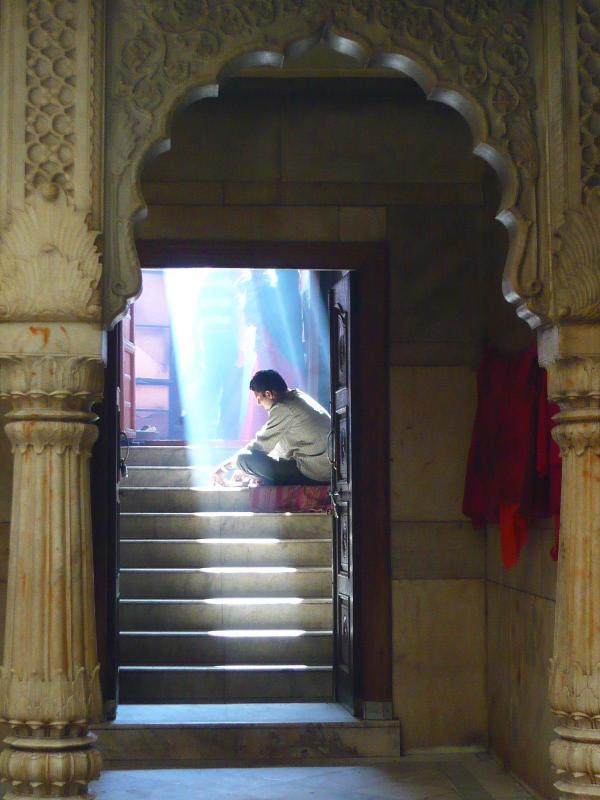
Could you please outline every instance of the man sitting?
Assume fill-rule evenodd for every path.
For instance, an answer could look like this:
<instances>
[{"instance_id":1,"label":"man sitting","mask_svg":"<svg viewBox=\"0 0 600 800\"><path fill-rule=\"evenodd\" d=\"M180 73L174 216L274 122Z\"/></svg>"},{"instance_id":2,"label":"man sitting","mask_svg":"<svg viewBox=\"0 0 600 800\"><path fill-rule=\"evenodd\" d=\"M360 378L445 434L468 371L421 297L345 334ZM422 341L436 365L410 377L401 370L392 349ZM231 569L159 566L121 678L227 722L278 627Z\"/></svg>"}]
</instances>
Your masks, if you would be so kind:
<instances>
[{"instance_id":1,"label":"man sitting","mask_svg":"<svg viewBox=\"0 0 600 800\"><path fill-rule=\"evenodd\" d=\"M213 482L220 485L228 484L225 477L228 470L237 468L232 482L268 485L304 485L329 484L331 469L327 451L327 444L331 425L330 414L313 399L300 390L288 388L282 376L274 370L261 370L254 375L249 386L258 404L267 411L269 418L247 446L220 464L213 474Z\"/></svg>"}]
</instances>

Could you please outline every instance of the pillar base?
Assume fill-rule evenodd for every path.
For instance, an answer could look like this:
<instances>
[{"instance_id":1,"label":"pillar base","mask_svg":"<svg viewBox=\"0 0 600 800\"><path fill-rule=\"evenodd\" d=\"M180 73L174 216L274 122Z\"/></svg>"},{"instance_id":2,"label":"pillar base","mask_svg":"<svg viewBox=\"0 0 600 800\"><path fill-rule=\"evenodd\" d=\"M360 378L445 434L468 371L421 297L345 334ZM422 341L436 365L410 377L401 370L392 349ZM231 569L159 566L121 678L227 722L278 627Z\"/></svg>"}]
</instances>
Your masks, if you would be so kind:
<instances>
[{"instance_id":1,"label":"pillar base","mask_svg":"<svg viewBox=\"0 0 600 800\"><path fill-rule=\"evenodd\" d=\"M100 753L95 747L96 737L92 733L85 736L58 739L17 737L8 736L4 741L8 746L0 755L0 772L10 787L4 800L40 800L73 797L89 799L95 796L88 793L88 784L99 777L102 763Z\"/></svg>"}]
</instances>

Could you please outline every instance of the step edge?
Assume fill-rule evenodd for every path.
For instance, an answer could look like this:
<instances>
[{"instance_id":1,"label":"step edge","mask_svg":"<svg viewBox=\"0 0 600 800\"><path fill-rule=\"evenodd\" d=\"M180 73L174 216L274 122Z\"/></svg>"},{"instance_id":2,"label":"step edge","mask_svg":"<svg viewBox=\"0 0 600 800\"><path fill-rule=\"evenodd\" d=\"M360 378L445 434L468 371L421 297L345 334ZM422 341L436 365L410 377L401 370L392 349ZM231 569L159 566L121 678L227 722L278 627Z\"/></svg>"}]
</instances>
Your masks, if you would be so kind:
<instances>
[{"instance_id":1,"label":"step edge","mask_svg":"<svg viewBox=\"0 0 600 800\"><path fill-rule=\"evenodd\" d=\"M232 575L236 573L232 570L240 569L242 574L250 574L249 570L258 570L257 574L270 575L268 574L277 575L290 574L285 572L268 572L268 568L287 570L293 571L293 573L323 573L332 571L332 567L314 566L303 566L291 567L284 565L271 565L271 567L263 567L259 565L241 565L235 566L231 565L223 568L233 571L222 573ZM182 574L201 573L211 570L218 569L215 567L122 567L118 572L129 574L149 574L163 573L172 574ZM209 572L209 574L221 574L214 572Z\"/></svg>"},{"instance_id":2,"label":"step edge","mask_svg":"<svg viewBox=\"0 0 600 800\"><path fill-rule=\"evenodd\" d=\"M299 641L305 638L324 638L333 636L333 630L315 629L316 630L302 629L303 633L299 636L292 634L287 636L275 635L270 636L257 634L254 636L250 635L225 637L221 637L214 635L213 630L218 632L232 630L228 628L224 629L215 628L210 631L206 630L178 631L141 631L119 630L119 636L137 636L146 638L169 637L193 637L202 638L221 639L229 641L253 639L270 640L286 640L291 639ZM256 630L258 631L262 629L243 628L242 630L250 632ZM275 628L271 630L279 630Z\"/></svg>"},{"instance_id":3,"label":"step edge","mask_svg":"<svg viewBox=\"0 0 600 800\"><path fill-rule=\"evenodd\" d=\"M287 722L283 721L271 722L230 721L218 722L118 722L117 721L94 723L90 725L90 730L116 730L155 728L182 728L186 729L211 728L221 729L226 728L248 727L255 728L297 728L309 727L318 729L325 728L350 727L363 727L400 728L400 719L382 720L365 720L357 718L353 721L322 721ZM119 705L139 705L136 703L123 703ZM299 701L294 701L295 706ZM202 703L198 705L208 705Z\"/></svg>"},{"instance_id":4,"label":"step edge","mask_svg":"<svg viewBox=\"0 0 600 800\"><path fill-rule=\"evenodd\" d=\"M264 537L209 537L185 538L138 538L122 539L121 543L152 544L198 544L219 545L223 542L242 544L255 544L266 546L272 546L276 544L304 544L327 543L333 539L306 537L308 538L288 538L280 539L274 536L270 537ZM261 541L263 539L268 541Z\"/></svg>"},{"instance_id":5,"label":"step edge","mask_svg":"<svg viewBox=\"0 0 600 800\"><path fill-rule=\"evenodd\" d=\"M221 598L205 597L189 599L182 597L126 597L119 599L119 603L124 603L129 605L147 603L156 605L163 604L174 603L190 605L194 603L210 605L219 605L213 601L216 599L237 600L244 600L248 606L252 603L253 598L249 597L242 598L234 597ZM308 605L327 604L331 605L332 601L330 597L303 597L300 603L294 603L286 602L286 598L275 597L274 600L279 600L282 602L264 603L255 603L254 605L276 606L281 605L293 606Z\"/></svg>"},{"instance_id":6,"label":"step edge","mask_svg":"<svg viewBox=\"0 0 600 800\"><path fill-rule=\"evenodd\" d=\"M229 665L225 664L213 665L132 665L121 664L118 668L119 672L133 672L154 673L159 671L172 673L179 672L188 674L208 672L229 674L239 672L258 674L278 672L303 674L311 672L329 673L333 671L333 666L329 665L273 664L237 664Z\"/></svg>"},{"instance_id":7,"label":"step edge","mask_svg":"<svg viewBox=\"0 0 600 800\"><path fill-rule=\"evenodd\" d=\"M121 487L125 490L138 492L139 491L190 491L208 493L225 496L230 495L240 495L244 496L249 495L250 489L243 488L217 489L201 486L169 487L171 486L128 486Z\"/></svg>"},{"instance_id":8,"label":"step edge","mask_svg":"<svg viewBox=\"0 0 600 800\"><path fill-rule=\"evenodd\" d=\"M203 517L239 517L244 514L247 517L264 517L269 518L275 516L284 516L288 518L296 517L317 518L327 517L332 516L326 511L247 511L217 511L175 512L163 512L141 511L137 512L127 511L121 511L119 516L130 518L136 517L143 518L150 517L165 518L170 517L177 518L190 517L194 518Z\"/></svg>"}]
</instances>

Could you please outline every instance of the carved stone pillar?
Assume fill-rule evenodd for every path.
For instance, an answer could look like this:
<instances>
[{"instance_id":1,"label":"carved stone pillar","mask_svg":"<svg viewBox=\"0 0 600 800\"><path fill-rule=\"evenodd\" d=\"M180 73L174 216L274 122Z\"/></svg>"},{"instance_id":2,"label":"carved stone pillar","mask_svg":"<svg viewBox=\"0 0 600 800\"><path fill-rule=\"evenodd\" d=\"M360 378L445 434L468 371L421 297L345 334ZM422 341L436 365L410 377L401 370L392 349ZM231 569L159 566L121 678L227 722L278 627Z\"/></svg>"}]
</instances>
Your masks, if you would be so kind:
<instances>
[{"instance_id":1,"label":"carved stone pillar","mask_svg":"<svg viewBox=\"0 0 600 800\"><path fill-rule=\"evenodd\" d=\"M556 785L562 798L600 798L600 325L565 325L540 335L540 362L548 369L550 397L560 405L559 424L554 433L561 450L563 462L563 477L561 507L561 537L558 574L554 644L550 675L550 698L552 710L559 717L558 738L552 742L550 750L551 760L559 778Z\"/></svg>"},{"instance_id":2,"label":"carved stone pillar","mask_svg":"<svg viewBox=\"0 0 600 800\"><path fill-rule=\"evenodd\" d=\"M11 400L5 428L13 447L14 465L4 659L0 675L0 713L12 730L0 759L0 777L9 782L9 798L89 797L86 785L99 773L100 759L87 728L101 714L101 705L95 630L88 461L96 434L91 407L102 393L101 265L96 243L102 217L104 0L0 0L0 290L0 396Z\"/></svg>"},{"instance_id":3,"label":"carved stone pillar","mask_svg":"<svg viewBox=\"0 0 600 800\"><path fill-rule=\"evenodd\" d=\"M95 632L88 459L97 435L89 405L101 395L103 374L100 354L67 355L58 351L67 338L87 338L72 325L16 326L0 332L34 340L41 351L0 360L0 395L11 398L13 409L7 416L6 430L14 451L14 470L6 626L0 702L3 716L13 732L5 741L9 746L0 756L0 775L12 785L8 798L87 796L87 783L99 775L100 756L93 746L94 738L88 731L89 720L100 718L101 704Z\"/></svg>"},{"instance_id":4,"label":"carved stone pillar","mask_svg":"<svg viewBox=\"0 0 600 800\"><path fill-rule=\"evenodd\" d=\"M99 258L94 244L95 233L87 228L84 214L76 210L61 189L51 186L28 201L23 212L15 213L0 242L1 311L17 320L0 322L0 396L10 400L13 408L7 415L6 431L13 446L14 466L4 660L0 673L0 713L13 731L0 758L0 776L12 786L8 798L87 797L87 784L99 775L100 759L88 730L89 721L100 718L101 703L95 630L89 477L89 456L97 434L90 406L101 397L103 384L102 333L99 317Z\"/></svg>"}]
</instances>

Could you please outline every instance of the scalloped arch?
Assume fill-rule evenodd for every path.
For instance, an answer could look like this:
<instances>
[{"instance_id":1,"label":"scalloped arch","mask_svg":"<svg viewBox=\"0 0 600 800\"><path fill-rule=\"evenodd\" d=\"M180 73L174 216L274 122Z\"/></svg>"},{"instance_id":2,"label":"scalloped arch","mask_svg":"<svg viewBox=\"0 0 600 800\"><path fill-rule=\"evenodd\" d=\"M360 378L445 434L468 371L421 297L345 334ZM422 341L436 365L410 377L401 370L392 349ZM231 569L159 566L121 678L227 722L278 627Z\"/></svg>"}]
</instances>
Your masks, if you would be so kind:
<instances>
[{"instance_id":1,"label":"scalloped arch","mask_svg":"<svg viewBox=\"0 0 600 800\"><path fill-rule=\"evenodd\" d=\"M277 66L320 42L356 60L362 67L389 67L417 81L427 96L455 108L467 121L473 137L473 152L487 161L498 173L503 191L498 217L510 234L503 284L504 294L533 328L548 315L546 294L537 269L535 188L539 161L532 114L535 92L529 46L530 9L526 0L516 0L508 11L491 0L438 0L393 2L385 0L222 0L216 5L210 0L195 3L171 0L155 5L140 0L116 0L109 39L113 47L108 88L107 178L103 288L105 325L111 327L141 290L141 274L133 237L133 222L146 212L139 182L145 160L168 148L172 116L182 106L207 96L217 96L219 80L249 66Z\"/></svg>"}]
</instances>

